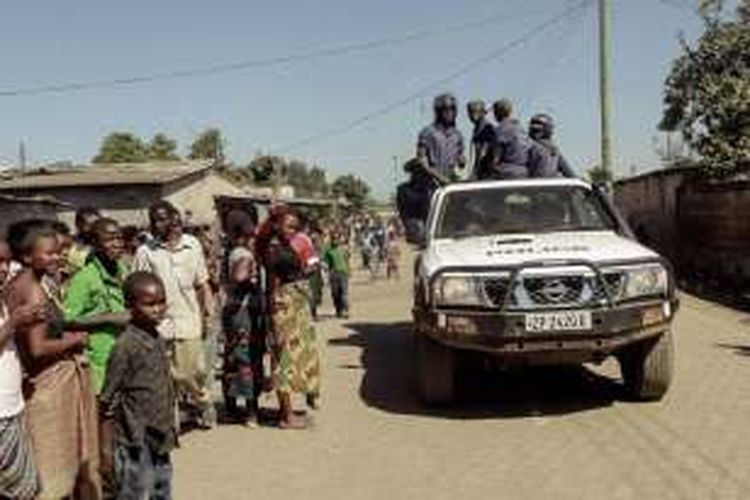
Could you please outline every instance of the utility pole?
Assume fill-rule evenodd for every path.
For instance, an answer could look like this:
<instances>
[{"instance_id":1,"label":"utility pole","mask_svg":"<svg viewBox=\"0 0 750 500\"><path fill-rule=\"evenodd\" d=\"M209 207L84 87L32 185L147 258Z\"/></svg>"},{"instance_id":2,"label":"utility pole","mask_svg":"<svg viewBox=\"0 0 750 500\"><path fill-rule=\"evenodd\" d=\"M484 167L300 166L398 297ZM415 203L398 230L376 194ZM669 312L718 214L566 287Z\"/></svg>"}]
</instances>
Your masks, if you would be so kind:
<instances>
[{"instance_id":1,"label":"utility pole","mask_svg":"<svg viewBox=\"0 0 750 500\"><path fill-rule=\"evenodd\" d=\"M21 170L26 170L27 164L27 158L25 142L22 139L19 144L19 166Z\"/></svg>"},{"instance_id":2,"label":"utility pole","mask_svg":"<svg viewBox=\"0 0 750 500\"><path fill-rule=\"evenodd\" d=\"M398 156L394 155L392 158L393 162L393 169L392 173L393 177L393 192L394 200L396 199L396 195L398 186Z\"/></svg>"},{"instance_id":3,"label":"utility pole","mask_svg":"<svg viewBox=\"0 0 750 500\"><path fill-rule=\"evenodd\" d=\"M601 151L601 168L613 178L613 137L612 122L613 104L611 80L612 50L612 0L599 0L599 26L600 30L599 37L600 75Z\"/></svg>"},{"instance_id":4,"label":"utility pole","mask_svg":"<svg viewBox=\"0 0 750 500\"><path fill-rule=\"evenodd\" d=\"M281 177L282 175L280 161L276 157L271 157L270 160L272 164L272 199L274 203L279 201L280 196L281 184Z\"/></svg>"}]
</instances>

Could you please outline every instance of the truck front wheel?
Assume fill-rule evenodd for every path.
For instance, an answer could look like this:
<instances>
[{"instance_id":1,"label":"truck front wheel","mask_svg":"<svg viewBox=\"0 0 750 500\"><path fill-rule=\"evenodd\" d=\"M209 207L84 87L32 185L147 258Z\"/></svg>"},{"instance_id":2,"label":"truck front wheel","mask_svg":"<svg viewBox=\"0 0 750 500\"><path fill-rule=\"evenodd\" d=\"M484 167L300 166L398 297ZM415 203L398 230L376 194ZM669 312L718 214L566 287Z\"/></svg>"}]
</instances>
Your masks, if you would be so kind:
<instances>
[{"instance_id":1,"label":"truck front wheel","mask_svg":"<svg viewBox=\"0 0 750 500\"><path fill-rule=\"evenodd\" d=\"M450 349L432 340L423 334L417 334L417 346L418 356L417 371L419 394L424 403L432 405L446 404L451 402L454 398L455 392L455 353Z\"/></svg>"},{"instance_id":2,"label":"truck front wheel","mask_svg":"<svg viewBox=\"0 0 750 500\"><path fill-rule=\"evenodd\" d=\"M660 400L668 390L672 379L674 359L674 350L672 331L668 330L656 339L651 339L632 346L618 356L623 379L628 396L634 399L644 401Z\"/></svg>"}]
</instances>

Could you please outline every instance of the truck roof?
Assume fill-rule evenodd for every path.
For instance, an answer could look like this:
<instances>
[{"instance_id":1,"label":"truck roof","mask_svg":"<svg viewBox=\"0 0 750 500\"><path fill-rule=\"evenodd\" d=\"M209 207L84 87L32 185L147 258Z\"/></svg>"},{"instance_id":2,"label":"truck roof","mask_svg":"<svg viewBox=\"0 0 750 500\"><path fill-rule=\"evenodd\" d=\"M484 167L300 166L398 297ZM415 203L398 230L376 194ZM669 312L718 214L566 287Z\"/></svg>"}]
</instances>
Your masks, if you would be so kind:
<instances>
[{"instance_id":1,"label":"truck roof","mask_svg":"<svg viewBox=\"0 0 750 500\"><path fill-rule=\"evenodd\" d=\"M456 182L440 189L445 193L468 191L508 187L529 187L558 186L563 187L567 186L574 187L582 187L587 189L591 189L591 184L581 179L575 178L536 178L532 179L496 180L488 181Z\"/></svg>"}]
</instances>

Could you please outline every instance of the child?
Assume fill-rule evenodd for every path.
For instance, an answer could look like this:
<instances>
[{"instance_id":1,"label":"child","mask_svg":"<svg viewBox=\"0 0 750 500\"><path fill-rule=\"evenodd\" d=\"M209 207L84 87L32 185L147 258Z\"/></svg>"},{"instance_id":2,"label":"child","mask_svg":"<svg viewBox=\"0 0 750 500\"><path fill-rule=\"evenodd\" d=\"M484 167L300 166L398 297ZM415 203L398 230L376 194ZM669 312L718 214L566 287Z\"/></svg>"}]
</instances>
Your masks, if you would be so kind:
<instances>
[{"instance_id":1,"label":"child","mask_svg":"<svg viewBox=\"0 0 750 500\"><path fill-rule=\"evenodd\" d=\"M115 440L115 470L118 482L117 498L171 498L172 471L170 453L177 443L175 424L175 398L167 350L157 331L157 326L165 317L166 305L164 286L156 275L146 272L135 272L124 283L124 298L133 319L117 340L109 359L104 389L100 399L104 417L114 418Z\"/></svg>"},{"instance_id":2,"label":"child","mask_svg":"<svg viewBox=\"0 0 750 500\"><path fill-rule=\"evenodd\" d=\"M348 251L343 243L342 239L338 233L331 234L331 241L324 253L324 259L329 271L329 277L332 297L338 318L348 318L349 312L348 292L349 272L349 258Z\"/></svg>"},{"instance_id":3,"label":"child","mask_svg":"<svg viewBox=\"0 0 750 500\"><path fill-rule=\"evenodd\" d=\"M399 268L399 261L401 256L401 252L395 231L391 230L388 235L386 251L387 257L387 278L395 277L398 281L400 277Z\"/></svg>"},{"instance_id":4,"label":"child","mask_svg":"<svg viewBox=\"0 0 750 500\"><path fill-rule=\"evenodd\" d=\"M256 426L259 412L258 399L262 392L264 382L263 359L266 339L265 306L259 266L251 249L254 247L254 224L248 219L242 226L234 229L235 246L228 258L228 277L226 291L226 300L222 316L225 339L224 346L224 359L222 387L227 411L231 416L239 418L243 424L251 428ZM238 399L244 399L245 405L244 415L240 413L237 404Z\"/></svg>"}]
</instances>

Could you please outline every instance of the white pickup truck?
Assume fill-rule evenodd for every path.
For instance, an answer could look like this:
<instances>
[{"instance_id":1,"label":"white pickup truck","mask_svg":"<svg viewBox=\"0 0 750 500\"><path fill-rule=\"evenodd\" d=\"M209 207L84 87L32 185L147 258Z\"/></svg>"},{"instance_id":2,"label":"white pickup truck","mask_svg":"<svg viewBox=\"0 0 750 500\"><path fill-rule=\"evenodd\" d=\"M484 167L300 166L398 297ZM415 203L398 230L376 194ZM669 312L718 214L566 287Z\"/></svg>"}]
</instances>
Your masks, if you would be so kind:
<instances>
[{"instance_id":1,"label":"white pickup truck","mask_svg":"<svg viewBox=\"0 0 750 500\"><path fill-rule=\"evenodd\" d=\"M671 323L678 305L670 265L660 256L635 241L627 225L599 189L578 179L532 179L453 184L435 192L424 234L417 236L421 250L415 265L413 313L418 350L418 376L421 395L426 403L446 403L454 398L462 353L481 353L505 364L577 364L602 361L610 355L617 357L629 395L638 400L660 399L670 385L674 353Z\"/></svg>"}]
</instances>

